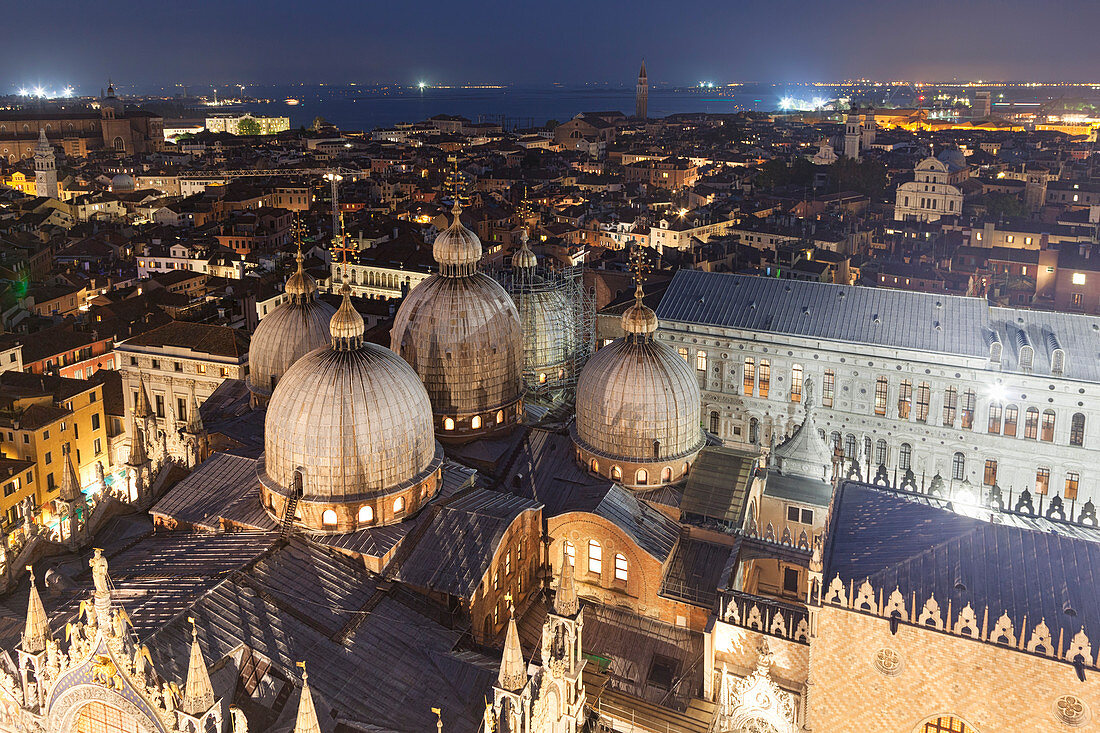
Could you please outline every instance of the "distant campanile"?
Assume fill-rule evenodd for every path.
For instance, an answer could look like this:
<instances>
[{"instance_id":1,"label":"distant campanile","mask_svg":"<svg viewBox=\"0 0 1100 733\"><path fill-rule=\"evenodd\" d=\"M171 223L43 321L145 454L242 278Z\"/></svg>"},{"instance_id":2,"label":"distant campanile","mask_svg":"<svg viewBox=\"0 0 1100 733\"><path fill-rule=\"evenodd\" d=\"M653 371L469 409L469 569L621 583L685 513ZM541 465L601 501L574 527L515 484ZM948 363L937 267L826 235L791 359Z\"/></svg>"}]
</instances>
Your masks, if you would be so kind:
<instances>
[{"instance_id":1,"label":"distant campanile","mask_svg":"<svg viewBox=\"0 0 1100 733\"><path fill-rule=\"evenodd\" d=\"M648 82L646 68L644 59L643 59L639 73L636 90L636 96L635 117L643 120L647 118L648 94Z\"/></svg>"}]
</instances>

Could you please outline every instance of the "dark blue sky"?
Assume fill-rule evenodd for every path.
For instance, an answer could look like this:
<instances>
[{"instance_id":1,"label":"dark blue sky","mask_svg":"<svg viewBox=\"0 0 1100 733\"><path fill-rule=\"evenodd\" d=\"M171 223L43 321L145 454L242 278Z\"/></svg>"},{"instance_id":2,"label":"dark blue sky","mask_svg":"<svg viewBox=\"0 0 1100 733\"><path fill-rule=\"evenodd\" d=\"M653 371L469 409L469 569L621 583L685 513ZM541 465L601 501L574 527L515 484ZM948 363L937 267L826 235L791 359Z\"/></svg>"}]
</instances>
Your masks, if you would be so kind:
<instances>
[{"instance_id":1,"label":"dark blue sky","mask_svg":"<svg viewBox=\"0 0 1100 733\"><path fill-rule=\"evenodd\" d=\"M681 85L698 80L833 80L860 75L875 78L1089 79L1100 76L1100 0L717 0L607 2L599 0L560 0L556 2L447 0L243 1L29 0L5 4L6 27L0 47L0 91L24 84L75 84L82 93L96 92L109 74L126 86L210 82L454 82L573 83L597 80L631 81L644 54L652 81Z\"/></svg>"}]
</instances>

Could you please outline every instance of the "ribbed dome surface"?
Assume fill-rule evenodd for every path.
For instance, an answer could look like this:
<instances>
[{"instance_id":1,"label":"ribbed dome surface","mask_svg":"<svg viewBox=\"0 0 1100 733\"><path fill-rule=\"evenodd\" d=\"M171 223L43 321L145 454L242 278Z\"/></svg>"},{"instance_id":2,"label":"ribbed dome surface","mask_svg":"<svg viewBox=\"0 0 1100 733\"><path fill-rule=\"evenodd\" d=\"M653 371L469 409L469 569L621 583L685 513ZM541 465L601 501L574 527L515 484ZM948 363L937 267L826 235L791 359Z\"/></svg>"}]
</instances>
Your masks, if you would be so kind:
<instances>
[{"instance_id":1,"label":"ribbed dome surface","mask_svg":"<svg viewBox=\"0 0 1100 733\"><path fill-rule=\"evenodd\" d=\"M288 301L279 306L261 321L251 340L249 350L249 388L254 392L269 396L274 386L297 360L314 350L330 344L330 321L336 310L327 303L310 297L301 302Z\"/></svg>"},{"instance_id":2,"label":"ribbed dome surface","mask_svg":"<svg viewBox=\"0 0 1100 733\"><path fill-rule=\"evenodd\" d=\"M576 391L576 438L582 447L623 461L644 462L675 458L698 451L706 440L700 426L701 396L696 377L683 359L668 345L655 341L618 339L596 352L581 372ZM654 455L654 441L660 441L659 457Z\"/></svg>"},{"instance_id":3,"label":"ribbed dome surface","mask_svg":"<svg viewBox=\"0 0 1100 733\"><path fill-rule=\"evenodd\" d=\"M480 272L461 277L433 275L416 286L405 299L397 313L390 344L416 371L428 392L437 415L483 412L518 400L522 392L521 380L523 342L518 312L509 295L495 280Z\"/></svg>"},{"instance_id":4,"label":"ribbed dome surface","mask_svg":"<svg viewBox=\"0 0 1100 733\"><path fill-rule=\"evenodd\" d=\"M433 245L433 257L439 264L443 273L448 274L454 271L464 274L477 265L483 254L482 245L477 235L462 224L460 219L461 207L457 205L453 209L454 219L451 225L437 236Z\"/></svg>"},{"instance_id":5,"label":"ribbed dome surface","mask_svg":"<svg viewBox=\"0 0 1100 733\"><path fill-rule=\"evenodd\" d=\"M337 351L329 347L315 350L295 363L286 373L272 396L266 415L264 471L268 479L287 489L293 486L295 469L303 467L304 500L343 502L413 483L435 470L436 448L429 398L415 372L392 351L367 342L358 348Z\"/></svg>"}]
</instances>

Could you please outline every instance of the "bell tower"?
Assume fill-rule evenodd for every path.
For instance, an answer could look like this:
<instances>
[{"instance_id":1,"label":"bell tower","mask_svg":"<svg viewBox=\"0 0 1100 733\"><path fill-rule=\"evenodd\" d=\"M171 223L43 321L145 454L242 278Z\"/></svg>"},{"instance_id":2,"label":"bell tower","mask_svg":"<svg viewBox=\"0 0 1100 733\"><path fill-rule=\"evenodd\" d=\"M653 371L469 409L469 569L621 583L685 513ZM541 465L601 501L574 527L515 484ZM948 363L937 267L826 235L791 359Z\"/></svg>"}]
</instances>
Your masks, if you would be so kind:
<instances>
[{"instance_id":1,"label":"bell tower","mask_svg":"<svg viewBox=\"0 0 1100 733\"><path fill-rule=\"evenodd\" d=\"M645 62L643 58L638 77L636 89L636 96L635 117L641 120L647 119L648 103L648 80Z\"/></svg>"},{"instance_id":2,"label":"bell tower","mask_svg":"<svg viewBox=\"0 0 1100 733\"><path fill-rule=\"evenodd\" d=\"M36 186L36 195L55 199L59 196L55 154L53 148L48 141L44 127L40 132L39 138L34 151Z\"/></svg>"}]
</instances>

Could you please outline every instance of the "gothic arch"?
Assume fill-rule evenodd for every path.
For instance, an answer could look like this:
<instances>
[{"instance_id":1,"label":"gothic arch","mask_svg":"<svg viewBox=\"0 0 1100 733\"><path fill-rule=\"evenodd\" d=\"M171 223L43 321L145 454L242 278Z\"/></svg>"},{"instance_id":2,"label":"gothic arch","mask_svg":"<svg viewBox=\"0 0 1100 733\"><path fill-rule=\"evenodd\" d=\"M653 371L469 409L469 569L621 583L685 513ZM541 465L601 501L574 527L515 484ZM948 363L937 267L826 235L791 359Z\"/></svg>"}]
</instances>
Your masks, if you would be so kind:
<instances>
[{"instance_id":1,"label":"gothic arch","mask_svg":"<svg viewBox=\"0 0 1100 733\"><path fill-rule=\"evenodd\" d=\"M69 733L76 730L76 725L81 711L90 704L97 702L119 709L136 720L140 733L167 733L162 724L118 692L99 685L85 684L77 684L63 692L58 699L49 703L46 733Z\"/></svg>"},{"instance_id":2,"label":"gothic arch","mask_svg":"<svg viewBox=\"0 0 1100 733\"><path fill-rule=\"evenodd\" d=\"M914 729L912 733L925 733L930 730L934 732L943 729L937 727L936 722L942 720L953 720L963 725L961 733L979 733L978 729L966 720L960 716L948 713L940 713L928 717L924 720Z\"/></svg>"}]
</instances>

